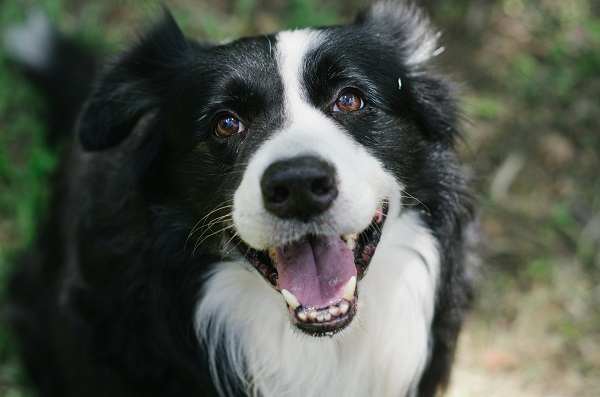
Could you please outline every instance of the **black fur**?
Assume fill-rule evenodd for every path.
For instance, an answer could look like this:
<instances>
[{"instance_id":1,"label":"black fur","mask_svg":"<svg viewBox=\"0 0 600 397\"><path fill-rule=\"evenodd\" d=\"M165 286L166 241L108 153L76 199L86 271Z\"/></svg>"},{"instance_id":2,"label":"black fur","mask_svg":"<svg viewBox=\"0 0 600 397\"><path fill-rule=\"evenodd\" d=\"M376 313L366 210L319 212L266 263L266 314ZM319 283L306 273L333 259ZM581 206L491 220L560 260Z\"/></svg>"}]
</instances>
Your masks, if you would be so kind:
<instances>
[{"instance_id":1,"label":"black fur","mask_svg":"<svg viewBox=\"0 0 600 397\"><path fill-rule=\"evenodd\" d=\"M222 259L219 234L197 247L186 241L195 224L206 216L215 220L227 210L211 211L230 201L247 162L261 142L282 124L281 99L283 88L272 57L276 36L262 36L219 46L186 40L168 12L159 24L109 66L98 81L82 112L74 142L61 168L49 220L42 230L39 246L12 280L10 291L14 326L31 378L44 396L210 396L216 394L207 366L204 350L197 340L193 325L193 312L209 265ZM457 336L473 293L464 251L464 237L472 218L472 201L453 151L456 134L457 111L453 85L418 65L408 65L398 43L411 34L405 20L368 14L361 15L353 25L331 28L329 44L310 55L305 73L309 97L316 106L325 107L340 88L352 85L373 100L360 118L338 119L358 141L368 147L402 181L440 243L444 259L433 327L433 357L420 382L419 397L431 396L447 381ZM254 135L223 140L213 134L214 123L221 111L234 108L239 117L253 125ZM403 90L395 89L398 77L402 77ZM371 135L360 134L368 124ZM398 130L402 125L403 134L389 133Z\"/></svg>"}]
</instances>

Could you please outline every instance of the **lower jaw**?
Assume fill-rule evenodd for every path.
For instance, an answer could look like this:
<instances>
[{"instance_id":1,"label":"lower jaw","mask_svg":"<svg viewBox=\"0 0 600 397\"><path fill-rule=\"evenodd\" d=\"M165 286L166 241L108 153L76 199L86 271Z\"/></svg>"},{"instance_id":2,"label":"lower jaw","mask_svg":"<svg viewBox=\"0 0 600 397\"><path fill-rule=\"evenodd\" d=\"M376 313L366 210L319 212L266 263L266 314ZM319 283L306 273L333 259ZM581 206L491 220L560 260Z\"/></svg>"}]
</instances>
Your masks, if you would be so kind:
<instances>
[{"instance_id":1,"label":"lower jaw","mask_svg":"<svg viewBox=\"0 0 600 397\"><path fill-rule=\"evenodd\" d=\"M313 336L332 336L346 328L353 320L357 311L358 296L356 295L351 301L343 299L336 303L324 308L309 308L301 306L295 309L288 307L292 324L302 331Z\"/></svg>"}]
</instances>

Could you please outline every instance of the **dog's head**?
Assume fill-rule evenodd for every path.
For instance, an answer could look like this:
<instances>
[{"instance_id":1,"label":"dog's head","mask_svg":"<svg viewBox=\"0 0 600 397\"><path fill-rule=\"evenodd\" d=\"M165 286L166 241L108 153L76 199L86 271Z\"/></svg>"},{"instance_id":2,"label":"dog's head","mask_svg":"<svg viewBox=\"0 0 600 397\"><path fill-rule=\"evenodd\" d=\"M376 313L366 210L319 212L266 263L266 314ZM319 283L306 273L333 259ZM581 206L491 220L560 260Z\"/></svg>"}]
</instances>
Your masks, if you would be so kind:
<instances>
[{"instance_id":1,"label":"dog's head","mask_svg":"<svg viewBox=\"0 0 600 397\"><path fill-rule=\"evenodd\" d=\"M78 128L83 149L97 152L121 145L144 116L144 129L131 159L154 171L150 183L157 186L155 198L159 204L173 206L189 215L190 245L201 251L211 250L223 256L242 256L285 298L292 323L307 333L320 335L338 332L351 322L358 308L357 285L368 269L387 221L397 218L412 196L427 197L429 187L423 185L431 164L453 144L455 109L451 87L442 79L426 71L423 65L439 51L436 37L419 11L395 1L380 1L350 24L336 27L290 31L244 39L221 45L199 43L185 39L170 15L108 69L86 105Z\"/></svg>"}]
</instances>

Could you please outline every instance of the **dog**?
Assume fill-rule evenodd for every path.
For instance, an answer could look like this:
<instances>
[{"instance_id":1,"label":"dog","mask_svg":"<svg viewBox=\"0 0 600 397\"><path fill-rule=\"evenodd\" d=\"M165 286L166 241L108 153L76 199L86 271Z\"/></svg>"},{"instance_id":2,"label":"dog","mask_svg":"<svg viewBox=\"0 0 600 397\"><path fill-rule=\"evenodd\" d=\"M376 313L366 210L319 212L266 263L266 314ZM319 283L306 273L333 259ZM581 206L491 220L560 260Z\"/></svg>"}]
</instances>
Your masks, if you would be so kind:
<instances>
[{"instance_id":1,"label":"dog","mask_svg":"<svg viewBox=\"0 0 600 397\"><path fill-rule=\"evenodd\" d=\"M441 52L437 35L421 10L401 1L376 1L347 25L286 31L217 44L186 39L169 12L128 49L108 64L95 83L80 113L72 142L56 178L51 214L41 228L39 243L12 280L9 300L12 322L28 374L43 396L433 396L447 384L457 340L474 292L468 233L473 223L474 205L466 173L460 168L455 149L458 139L459 105L456 86L428 65ZM61 63L55 46L43 53L40 71ZM47 43L58 42L47 29L43 30Z\"/></svg>"}]
</instances>

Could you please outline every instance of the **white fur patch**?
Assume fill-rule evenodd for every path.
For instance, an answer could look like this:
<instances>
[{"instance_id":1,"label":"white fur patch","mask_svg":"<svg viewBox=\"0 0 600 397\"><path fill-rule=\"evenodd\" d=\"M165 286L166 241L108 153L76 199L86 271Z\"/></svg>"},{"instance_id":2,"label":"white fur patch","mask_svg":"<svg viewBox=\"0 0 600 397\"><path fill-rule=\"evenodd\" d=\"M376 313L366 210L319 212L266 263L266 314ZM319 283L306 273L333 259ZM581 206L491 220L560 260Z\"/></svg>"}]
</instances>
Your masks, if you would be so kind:
<instances>
[{"instance_id":1,"label":"white fur patch","mask_svg":"<svg viewBox=\"0 0 600 397\"><path fill-rule=\"evenodd\" d=\"M196 311L196 326L199 337L208 350L213 377L224 395L231 394L230 378L238 379L250 395L271 396L413 396L429 356L429 340L440 261L436 241L416 213L402 211L401 206L402 187L382 166L379 162L335 123L309 104L302 87L303 60L306 53L325 38L317 31L303 30L280 33L277 38L277 58L284 83L286 122L252 157L234 199L233 219L239 236L255 249L266 249L307 233L342 234L361 231L370 225L374 213L381 199L388 199L390 204L381 239L365 276L358 284L358 310L353 322L345 329L331 337L314 337L303 333L293 326L283 297L263 279L251 265L242 261L215 264L204 289ZM275 161L300 155L313 155L326 160L336 168L338 193L335 203L322 215L323 220L302 227L301 222L281 220L266 211L262 204L260 178L266 168ZM225 361L232 370L230 374L219 373L218 363ZM218 345L225 348L227 356L218 356Z\"/></svg>"}]
</instances>

